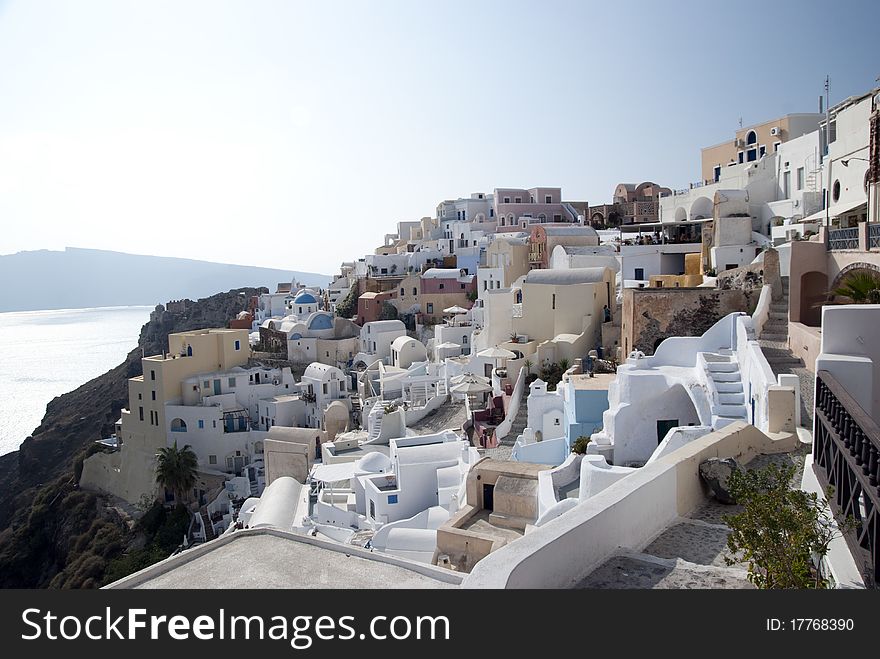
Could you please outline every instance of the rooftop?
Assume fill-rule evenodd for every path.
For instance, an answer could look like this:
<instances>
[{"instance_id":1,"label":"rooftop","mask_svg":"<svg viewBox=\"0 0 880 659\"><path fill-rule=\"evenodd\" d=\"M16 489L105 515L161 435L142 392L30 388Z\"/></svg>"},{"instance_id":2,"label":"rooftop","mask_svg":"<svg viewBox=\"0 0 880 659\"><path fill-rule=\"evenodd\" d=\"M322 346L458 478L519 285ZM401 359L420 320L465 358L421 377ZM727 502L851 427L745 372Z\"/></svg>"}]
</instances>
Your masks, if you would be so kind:
<instances>
[{"instance_id":1,"label":"rooftop","mask_svg":"<svg viewBox=\"0 0 880 659\"><path fill-rule=\"evenodd\" d=\"M273 531L254 530L237 532L176 555L114 584L109 587L154 589L171 588L258 588L454 588L462 577L450 571L373 553L357 547L340 545L332 542Z\"/></svg>"}]
</instances>

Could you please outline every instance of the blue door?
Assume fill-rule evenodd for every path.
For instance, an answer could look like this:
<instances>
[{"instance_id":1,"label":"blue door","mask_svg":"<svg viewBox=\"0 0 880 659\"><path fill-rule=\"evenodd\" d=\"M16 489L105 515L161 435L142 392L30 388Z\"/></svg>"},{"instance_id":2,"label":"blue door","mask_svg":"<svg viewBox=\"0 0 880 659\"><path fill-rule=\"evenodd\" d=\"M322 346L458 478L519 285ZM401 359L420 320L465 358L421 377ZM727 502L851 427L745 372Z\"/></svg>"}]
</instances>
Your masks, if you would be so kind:
<instances>
[{"instance_id":1,"label":"blue door","mask_svg":"<svg viewBox=\"0 0 880 659\"><path fill-rule=\"evenodd\" d=\"M220 395L221 393L221 382L218 378L213 381L213 386L214 394L216 395Z\"/></svg>"}]
</instances>

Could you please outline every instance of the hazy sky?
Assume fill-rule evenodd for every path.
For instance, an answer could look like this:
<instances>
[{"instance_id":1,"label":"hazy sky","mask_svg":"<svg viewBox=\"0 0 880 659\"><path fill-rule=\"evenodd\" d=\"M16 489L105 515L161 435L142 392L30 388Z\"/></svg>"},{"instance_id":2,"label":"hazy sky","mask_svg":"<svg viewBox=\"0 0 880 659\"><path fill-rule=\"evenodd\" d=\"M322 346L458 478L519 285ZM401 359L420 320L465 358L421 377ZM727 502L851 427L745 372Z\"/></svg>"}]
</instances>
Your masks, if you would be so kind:
<instances>
[{"instance_id":1,"label":"hazy sky","mask_svg":"<svg viewBox=\"0 0 880 659\"><path fill-rule=\"evenodd\" d=\"M741 116L745 125L790 112L815 111L826 73L831 75L833 102L871 88L880 72L876 14L871 2L626 2L503 1L407 2L165 2L0 0L0 254L70 245L331 273L376 246L398 221L433 215L437 202L497 187L561 186L565 199L606 202L618 182L650 179L675 188L700 178L699 148L731 138Z\"/></svg>"}]
</instances>

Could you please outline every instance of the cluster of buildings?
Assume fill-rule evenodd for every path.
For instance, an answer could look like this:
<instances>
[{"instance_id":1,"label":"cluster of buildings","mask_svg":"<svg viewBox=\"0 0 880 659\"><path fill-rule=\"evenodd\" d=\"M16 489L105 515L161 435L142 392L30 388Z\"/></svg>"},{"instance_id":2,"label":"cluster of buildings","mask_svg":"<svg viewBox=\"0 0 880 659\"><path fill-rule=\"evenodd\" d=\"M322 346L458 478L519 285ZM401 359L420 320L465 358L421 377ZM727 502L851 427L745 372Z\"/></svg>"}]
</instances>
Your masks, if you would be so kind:
<instances>
[{"instance_id":1,"label":"cluster of buildings","mask_svg":"<svg viewBox=\"0 0 880 659\"><path fill-rule=\"evenodd\" d=\"M806 456L801 486L815 491L850 480L831 506L855 515L862 524L854 539L834 544L820 568L840 587L875 585L880 556L877 485L880 450L880 358L869 329L880 320L880 307L835 294L852 272L880 272L880 95L876 89L816 113L790 115L735 131L734 139L702 150L701 180L680 190L649 183L617 185L610 205L563 200L561 188L500 188L438 203L434 216L402 222L369 254L343 265L325 290L285 284L259 297L227 328L171 335L169 354L143 358L144 375L130 381L129 402L117 430L119 450L86 459L81 485L132 500L159 495L152 466L158 449L176 443L190 445L199 462L191 541L204 559L234 542L259 546L265 534L287 539L291 561L319 547L417 574L425 587L571 587L615 583L603 575L661 565L712 585L747 584L743 567L728 567L720 557L727 537L698 469L707 457L731 457L748 464ZM174 557L125 584L142 583L185 568Z\"/></svg>"}]
</instances>

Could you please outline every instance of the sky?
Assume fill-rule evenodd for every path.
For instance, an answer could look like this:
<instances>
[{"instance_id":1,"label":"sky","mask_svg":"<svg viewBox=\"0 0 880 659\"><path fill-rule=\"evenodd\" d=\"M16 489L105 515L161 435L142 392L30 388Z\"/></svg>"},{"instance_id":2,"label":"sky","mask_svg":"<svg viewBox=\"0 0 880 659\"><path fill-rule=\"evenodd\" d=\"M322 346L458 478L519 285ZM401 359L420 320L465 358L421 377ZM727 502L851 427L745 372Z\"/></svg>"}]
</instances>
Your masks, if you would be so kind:
<instances>
[{"instance_id":1,"label":"sky","mask_svg":"<svg viewBox=\"0 0 880 659\"><path fill-rule=\"evenodd\" d=\"M718 2L458 1L171 2L0 0L0 254L72 246L328 273L374 249L398 222L433 215L439 201L499 187L561 186L564 199L608 203L617 183L650 180L676 189L700 178L700 148L731 138L737 128L788 113L816 111L826 74L831 76L831 103L874 87L880 72L873 1Z\"/></svg>"}]
</instances>

